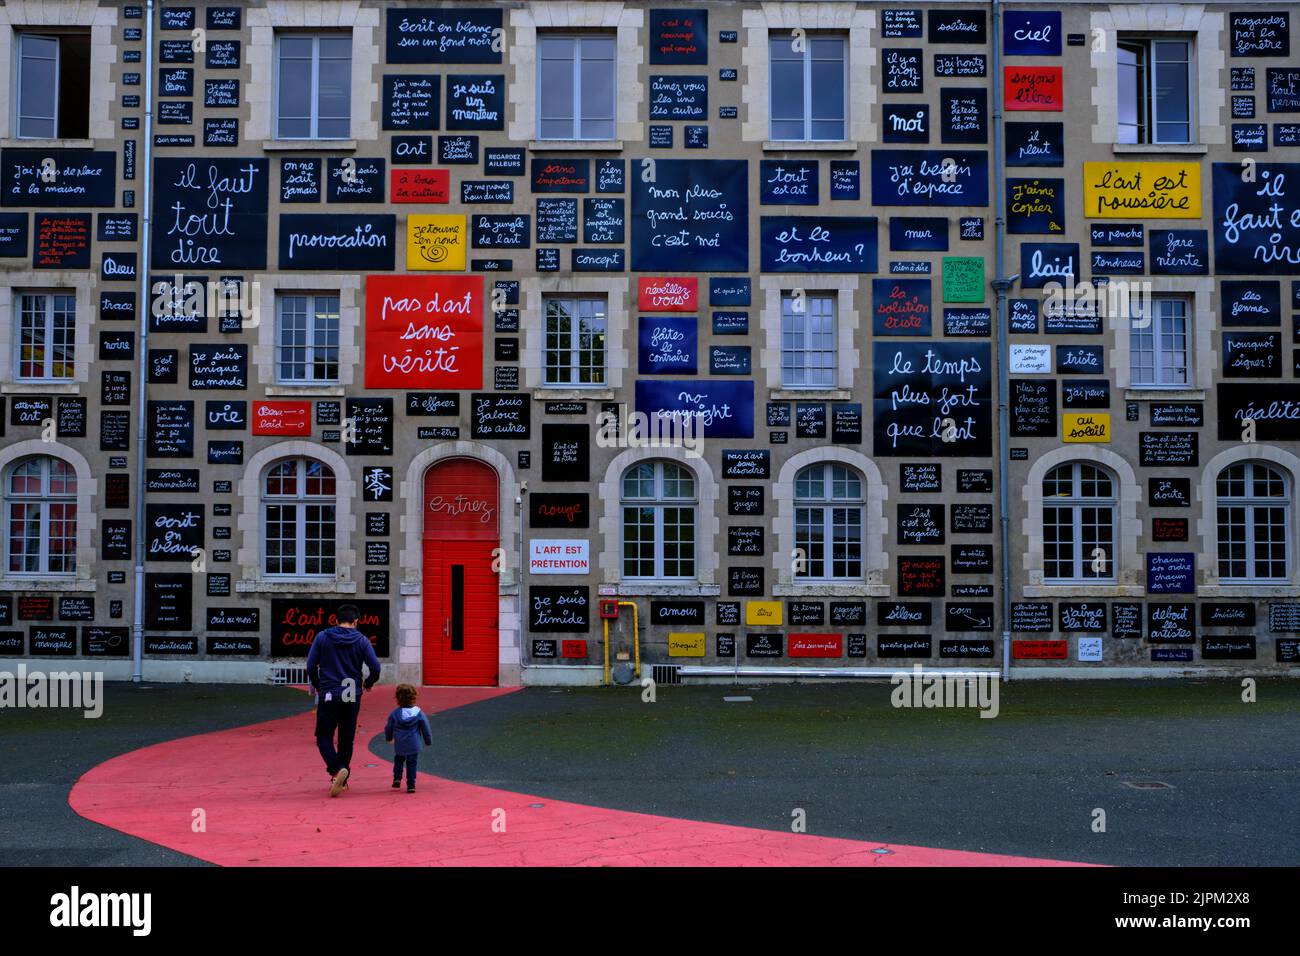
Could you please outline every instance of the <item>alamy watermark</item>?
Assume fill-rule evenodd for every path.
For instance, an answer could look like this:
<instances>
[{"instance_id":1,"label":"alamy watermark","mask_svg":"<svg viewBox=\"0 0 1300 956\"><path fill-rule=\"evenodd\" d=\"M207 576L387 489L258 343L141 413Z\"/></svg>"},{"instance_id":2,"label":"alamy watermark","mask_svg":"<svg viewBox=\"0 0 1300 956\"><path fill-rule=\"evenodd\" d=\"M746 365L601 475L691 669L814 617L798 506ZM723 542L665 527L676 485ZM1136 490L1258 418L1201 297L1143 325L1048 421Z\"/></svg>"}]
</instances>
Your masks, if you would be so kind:
<instances>
[{"instance_id":1,"label":"alamy watermark","mask_svg":"<svg viewBox=\"0 0 1300 956\"><path fill-rule=\"evenodd\" d=\"M26 664L18 664L17 673L0 670L0 708L23 708L38 709L63 708L84 710L83 716L88 719L99 718L103 712L103 672L52 672L28 671Z\"/></svg>"},{"instance_id":2,"label":"alamy watermark","mask_svg":"<svg viewBox=\"0 0 1300 956\"><path fill-rule=\"evenodd\" d=\"M964 672L951 674L936 670L926 670L919 664L915 664L911 672L899 671L892 676L891 683L895 688L891 694L891 704L896 708L979 708L981 718L997 718L999 711L999 677L995 672L981 673Z\"/></svg>"}]
</instances>

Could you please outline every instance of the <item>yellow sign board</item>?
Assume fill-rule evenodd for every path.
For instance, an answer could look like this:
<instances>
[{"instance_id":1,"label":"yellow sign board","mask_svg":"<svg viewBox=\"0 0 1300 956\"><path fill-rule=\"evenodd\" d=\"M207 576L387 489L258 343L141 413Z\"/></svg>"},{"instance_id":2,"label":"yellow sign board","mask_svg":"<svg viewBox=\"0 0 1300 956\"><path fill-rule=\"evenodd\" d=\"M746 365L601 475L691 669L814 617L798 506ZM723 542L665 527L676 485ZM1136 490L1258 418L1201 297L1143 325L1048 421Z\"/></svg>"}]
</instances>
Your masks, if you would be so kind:
<instances>
[{"instance_id":1,"label":"yellow sign board","mask_svg":"<svg viewBox=\"0 0 1300 956\"><path fill-rule=\"evenodd\" d=\"M1063 413L1063 442L1068 443L1110 443L1110 413Z\"/></svg>"},{"instance_id":2,"label":"yellow sign board","mask_svg":"<svg viewBox=\"0 0 1300 956\"><path fill-rule=\"evenodd\" d=\"M746 624L760 626L778 626L783 624L783 606L781 601L748 601L746 605Z\"/></svg>"},{"instance_id":3,"label":"yellow sign board","mask_svg":"<svg viewBox=\"0 0 1300 956\"><path fill-rule=\"evenodd\" d=\"M1146 220L1179 219L1198 219L1202 216L1200 166L1194 162L1100 162L1084 162L1083 183L1083 210L1085 218L1112 218Z\"/></svg>"},{"instance_id":4,"label":"yellow sign board","mask_svg":"<svg viewBox=\"0 0 1300 956\"><path fill-rule=\"evenodd\" d=\"M467 220L465 215L444 214L440 215L410 214L407 219L407 269L413 271L464 271L466 267L466 250L468 242Z\"/></svg>"},{"instance_id":5,"label":"yellow sign board","mask_svg":"<svg viewBox=\"0 0 1300 956\"><path fill-rule=\"evenodd\" d=\"M674 632L668 634L668 651L670 657L703 657L705 653L705 632L694 632L684 633Z\"/></svg>"}]
</instances>

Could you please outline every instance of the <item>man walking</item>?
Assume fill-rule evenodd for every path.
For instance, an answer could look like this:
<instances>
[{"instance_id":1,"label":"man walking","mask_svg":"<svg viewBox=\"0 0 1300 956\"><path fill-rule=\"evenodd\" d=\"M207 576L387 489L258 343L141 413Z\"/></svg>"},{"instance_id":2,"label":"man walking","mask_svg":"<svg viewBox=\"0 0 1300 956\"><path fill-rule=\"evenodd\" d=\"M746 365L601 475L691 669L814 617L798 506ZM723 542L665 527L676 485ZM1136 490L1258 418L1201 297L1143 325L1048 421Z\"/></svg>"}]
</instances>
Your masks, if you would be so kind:
<instances>
[{"instance_id":1,"label":"man walking","mask_svg":"<svg viewBox=\"0 0 1300 956\"><path fill-rule=\"evenodd\" d=\"M378 679L382 668L369 639L357 629L359 610L354 604L343 604L337 612L338 624L317 633L312 643L307 660L308 677L318 697L316 728L317 745L331 779L330 796L335 797L347 786L363 687L368 691ZM362 664L369 670L363 684ZM334 739L337 729L337 750Z\"/></svg>"}]
</instances>

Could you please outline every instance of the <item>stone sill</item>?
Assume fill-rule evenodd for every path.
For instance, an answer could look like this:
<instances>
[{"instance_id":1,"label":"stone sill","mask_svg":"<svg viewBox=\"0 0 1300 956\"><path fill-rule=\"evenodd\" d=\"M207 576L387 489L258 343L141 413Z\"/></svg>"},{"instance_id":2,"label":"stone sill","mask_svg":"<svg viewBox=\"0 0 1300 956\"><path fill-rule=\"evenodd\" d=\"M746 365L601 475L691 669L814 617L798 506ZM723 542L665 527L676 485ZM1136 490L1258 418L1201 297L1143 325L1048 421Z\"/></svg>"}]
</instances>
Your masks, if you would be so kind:
<instances>
[{"instance_id":1,"label":"stone sill","mask_svg":"<svg viewBox=\"0 0 1300 956\"><path fill-rule=\"evenodd\" d=\"M1186 155L1204 155L1208 153L1208 146L1204 144L1121 144L1115 143L1112 148L1115 154L1163 154Z\"/></svg>"},{"instance_id":2,"label":"stone sill","mask_svg":"<svg viewBox=\"0 0 1300 956\"><path fill-rule=\"evenodd\" d=\"M90 138L82 139L50 139L28 138L5 138L0 140L0 147L7 148L54 149L93 149L96 141Z\"/></svg>"},{"instance_id":3,"label":"stone sill","mask_svg":"<svg viewBox=\"0 0 1300 956\"><path fill-rule=\"evenodd\" d=\"M536 401L567 401L614 400L616 393L615 389L602 386L587 388L557 388L544 386L532 388L532 398Z\"/></svg>"},{"instance_id":4,"label":"stone sill","mask_svg":"<svg viewBox=\"0 0 1300 956\"><path fill-rule=\"evenodd\" d=\"M849 389L798 389L781 388L777 389L769 389L769 400L816 401L845 401L851 399L853 392Z\"/></svg>"},{"instance_id":5,"label":"stone sill","mask_svg":"<svg viewBox=\"0 0 1300 956\"><path fill-rule=\"evenodd\" d=\"M359 147L356 139L320 139L286 140L272 139L261 141L261 148L268 152L311 151L320 152L347 152L354 151Z\"/></svg>"},{"instance_id":6,"label":"stone sill","mask_svg":"<svg viewBox=\"0 0 1300 956\"><path fill-rule=\"evenodd\" d=\"M62 579L54 577L32 578L28 579L11 577L0 579L0 591L13 592L32 591L43 592L47 591L62 592L92 593L97 590L97 582L93 579Z\"/></svg>"},{"instance_id":7,"label":"stone sill","mask_svg":"<svg viewBox=\"0 0 1300 956\"><path fill-rule=\"evenodd\" d=\"M1206 390L1202 389L1173 388L1165 389L1150 387L1139 387L1135 388L1126 388L1124 392L1124 399L1131 401L1206 401Z\"/></svg>"},{"instance_id":8,"label":"stone sill","mask_svg":"<svg viewBox=\"0 0 1300 956\"><path fill-rule=\"evenodd\" d=\"M716 584L704 584L686 581L681 583L619 583L615 585L617 596L692 596L715 597L720 596L721 586ZM607 596L599 593L598 597Z\"/></svg>"},{"instance_id":9,"label":"stone sill","mask_svg":"<svg viewBox=\"0 0 1300 956\"><path fill-rule=\"evenodd\" d=\"M798 584L780 583L773 586L773 596L786 597L838 597L853 598L890 597L890 587L886 584L862 584L854 585L828 582L824 584Z\"/></svg>"},{"instance_id":10,"label":"stone sill","mask_svg":"<svg viewBox=\"0 0 1300 956\"><path fill-rule=\"evenodd\" d=\"M533 140L528 142L528 150L533 151L582 151L619 152L624 149L624 142L620 140Z\"/></svg>"},{"instance_id":11,"label":"stone sill","mask_svg":"<svg viewBox=\"0 0 1300 956\"><path fill-rule=\"evenodd\" d=\"M1300 596L1300 585L1290 583L1275 585L1253 584L1232 584L1198 584L1196 593L1196 597L1251 598L1290 598Z\"/></svg>"},{"instance_id":12,"label":"stone sill","mask_svg":"<svg viewBox=\"0 0 1300 956\"><path fill-rule=\"evenodd\" d=\"M267 385L266 394L270 396L288 396L305 398L314 396L331 397L345 396L346 392L344 385Z\"/></svg>"},{"instance_id":13,"label":"stone sill","mask_svg":"<svg viewBox=\"0 0 1300 956\"><path fill-rule=\"evenodd\" d=\"M298 593L328 594L330 593L357 594L357 583L349 581L317 580L304 579L296 580L272 581L264 580L240 580L235 583L235 592L242 593L293 594Z\"/></svg>"},{"instance_id":14,"label":"stone sill","mask_svg":"<svg viewBox=\"0 0 1300 956\"><path fill-rule=\"evenodd\" d=\"M31 395L37 396L50 394L55 395L75 395L80 393L79 383L66 381L48 382L23 381L0 384L0 394Z\"/></svg>"},{"instance_id":15,"label":"stone sill","mask_svg":"<svg viewBox=\"0 0 1300 956\"><path fill-rule=\"evenodd\" d=\"M1055 598L1088 598L1092 599L1145 597L1145 589L1139 585L1025 585L1021 591L1022 597Z\"/></svg>"},{"instance_id":16,"label":"stone sill","mask_svg":"<svg viewBox=\"0 0 1300 956\"><path fill-rule=\"evenodd\" d=\"M762 147L763 151L788 152L856 152L858 144L852 141L779 141L768 140L763 142Z\"/></svg>"}]
</instances>

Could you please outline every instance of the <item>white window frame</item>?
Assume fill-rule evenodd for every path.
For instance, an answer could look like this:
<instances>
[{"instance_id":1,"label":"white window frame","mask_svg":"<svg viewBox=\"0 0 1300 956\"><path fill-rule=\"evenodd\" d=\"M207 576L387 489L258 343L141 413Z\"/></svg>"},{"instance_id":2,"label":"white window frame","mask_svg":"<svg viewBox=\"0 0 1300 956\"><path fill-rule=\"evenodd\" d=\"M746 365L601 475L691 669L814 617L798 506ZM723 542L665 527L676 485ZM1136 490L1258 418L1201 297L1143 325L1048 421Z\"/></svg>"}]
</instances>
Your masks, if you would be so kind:
<instances>
[{"instance_id":1,"label":"white window frame","mask_svg":"<svg viewBox=\"0 0 1300 956\"><path fill-rule=\"evenodd\" d=\"M76 376L77 342L77 304L75 291L58 289L29 289L17 292L17 321L15 325L14 375L15 381L39 383L72 383ZM27 312L26 304L27 298L41 295L46 299L41 330L45 338L44 357L41 363L42 374L34 375L23 375L23 354ZM66 364L68 374L59 376L53 374L55 362L55 300L60 297L66 297L72 305L71 320L67 330L71 338L69 345L71 353Z\"/></svg>"},{"instance_id":2,"label":"white window frame","mask_svg":"<svg viewBox=\"0 0 1300 956\"><path fill-rule=\"evenodd\" d=\"M793 390L823 391L837 387L838 365L838 292L810 292L802 296L782 291L781 298L780 362L781 388ZM826 316L816 310L824 307L829 310L830 330L821 332L813 332L811 319ZM829 356L829 366L809 364L808 359L813 356ZM826 348L815 347L817 335L824 336L830 345ZM798 382L793 380L797 371L802 371L804 382ZM802 365L796 365L791 360L795 357L801 358ZM820 373L818 381L811 381L814 372ZM796 303L802 304L802 309L795 309Z\"/></svg>"},{"instance_id":3,"label":"white window frame","mask_svg":"<svg viewBox=\"0 0 1300 956\"><path fill-rule=\"evenodd\" d=\"M1292 482L1290 474L1284 469L1266 462L1247 460L1228 465L1215 476L1216 486L1215 497L1216 563L1220 584L1275 585L1289 583L1292 569ZM1275 576L1260 576L1257 572L1255 511L1261 508L1278 508L1282 509L1283 549L1283 574ZM1247 575L1243 578L1223 575L1224 558L1216 552L1223 541L1224 523L1219 512L1226 507L1237 507L1245 509L1244 542ZM1254 485L1256 468L1274 473L1281 479L1284 493L1281 498L1258 497L1248 492ZM1240 497L1220 495L1216 483L1235 467L1246 469L1245 482L1248 493Z\"/></svg>"},{"instance_id":4,"label":"white window frame","mask_svg":"<svg viewBox=\"0 0 1300 956\"><path fill-rule=\"evenodd\" d=\"M1190 297L1175 295L1158 295L1147 299L1145 307L1140 300L1135 300L1132 311L1132 320L1149 320L1140 328L1135 322L1131 323L1129 342L1130 364L1130 386L1138 388L1165 389L1187 389L1195 387L1193 361L1195 351L1192 339L1194 303ZM1181 319L1182 323L1184 382L1169 381L1175 366L1166 355L1175 355L1180 351L1168 344L1181 333L1165 326ZM1137 363L1140 350L1153 352L1151 379L1145 379ZM1139 336L1151 338L1151 349L1138 349L1136 340ZM1181 315L1177 309L1166 313L1165 306L1180 305Z\"/></svg>"},{"instance_id":5,"label":"white window frame","mask_svg":"<svg viewBox=\"0 0 1300 956\"><path fill-rule=\"evenodd\" d=\"M1046 489L1042 488L1043 570L1043 582L1050 585L1103 585L1117 583L1117 554L1119 530L1118 516L1119 506L1119 478L1112 470L1094 462L1076 460L1062 463L1049 469L1042 479L1043 485L1061 469L1070 469L1071 494L1067 497L1048 496ZM1083 518L1082 511L1086 508L1109 509L1111 530L1108 574L1099 576L1083 576L1083 568L1091 567L1092 555L1084 553ZM1048 508L1069 509L1071 520L1071 567L1079 573L1070 577L1053 577L1048 574L1048 564L1053 561L1047 556L1049 529L1059 526L1057 522L1049 522L1046 513ZM1109 496L1092 497L1080 495L1083 478L1081 471L1084 466L1094 468L1110 482L1111 492Z\"/></svg>"},{"instance_id":6,"label":"white window frame","mask_svg":"<svg viewBox=\"0 0 1300 956\"><path fill-rule=\"evenodd\" d=\"M607 387L607 358L608 324L607 300L605 296L593 295L547 295L543 299L543 386L549 388L590 388L599 389ZM584 352L596 351L581 349L583 309L584 303L599 307L599 312L586 318L598 325L599 342L599 365L592 365L593 377L599 372L599 381L580 382L581 360ZM571 326L568 333L568 348L550 349L551 327L550 307L553 302L568 308ZM557 353L567 356L567 362L557 365L551 363L551 356Z\"/></svg>"},{"instance_id":7,"label":"white window frame","mask_svg":"<svg viewBox=\"0 0 1300 956\"><path fill-rule=\"evenodd\" d=\"M849 37L841 33L827 33L807 32L805 36L805 47L802 53L803 77L802 136L779 135L773 125L778 122L792 122L796 117L776 117L775 112L775 84L769 81L768 100L768 126L770 138L775 141L794 142L845 142L848 136L850 103L849 96ZM841 66L843 115L838 119L842 126L840 135L836 137L816 137L812 135L813 116L812 107L815 99L812 88L813 40L823 40L834 39L839 41L841 52L839 62ZM788 31L774 31L769 34L767 53L770 79L775 75L775 71L772 42L782 36L788 36ZM833 118L823 117L817 122L830 122Z\"/></svg>"},{"instance_id":8,"label":"white window frame","mask_svg":"<svg viewBox=\"0 0 1300 956\"><path fill-rule=\"evenodd\" d=\"M61 60L61 52L58 35L35 32L21 32L16 34L17 44L13 82L14 97L13 106L16 137L22 139L52 140L58 138L59 126L59 91ZM23 68L29 57L23 50L29 39L54 43L54 69L55 85L53 93L53 114L48 117L29 117L35 122L51 122L51 131L49 135L35 134L25 131L23 123L24 117L21 111L22 95L24 81ZM50 59L46 57L32 56L31 59Z\"/></svg>"},{"instance_id":9,"label":"white window frame","mask_svg":"<svg viewBox=\"0 0 1300 956\"><path fill-rule=\"evenodd\" d=\"M272 93L274 134L276 140L347 140L351 138L353 125L351 67L353 61L350 32L301 33L286 31L276 31L274 38L273 81ZM282 134L282 124L280 91L281 83L281 56L282 40L287 39L308 39L312 41L310 111L311 109L309 136L287 136ZM320 40L325 39L340 39L345 37L349 40L348 129L343 135L325 136L320 133ZM326 117L336 121L341 117ZM299 121L305 117L291 117Z\"/></svg>"},{"instance_id":10,"label":"white window frame","mask_svg":"<svg viewBox=\"0 0 1300 956\"><path fill-rule=\"evenodd\" d=\"M79 478L72 463L52 455L25 456L11 463L3 472L3 493L4 515L3 523L4 577L9 578L74 578L77 572L78 526L80 515L78 496ZM10 563L13 556L11 546L13 529L11 507L16 504L37 504L39 511L40 536L39 540L38 567L37 571L11 570ZM71 566L61 571L50 571L51 507L55 504L71 505L71 549L67 558ZM37 495L18 495L11 492L14 472L32 460L41 462L41 489ZM56 494L50 490L51 466L56 461L69 470L73 490Z\"/></svg>"},{"instance_id":11,"label":"white window frame","mask_svg":"<svg viewBox=\"0 0 1300 956\"><path fill-rule=\"evenodd\" d=\"M695 580L700 564L700 534L699 477L693 470L678 462L668 459L656 459L635 463L624 470L619 479L620 525L620 559L623 579L644 582L662 581L667 582ZM671 576L664 573L665 554L664 521L667 508L690 508L692 533L690 561L691 570L689 574ZM625 549L628 525L627 510L647 508L653 510L653 573L649 575L629 574ZM654 493L651 498L631 497L626 496L626 484L628 473L643 465L653 466ZM691 481L691 497L668 497L665 492L665 466L672 466L682 471Z\"/></svg>"},{"instance_id":12,"label":"white window frame","mask_svg":"<svg viewBox=\"0 0 1300 956\"><path fill-rule=\"evenodd\" d=\"M262 577L268 580L333 580L338 570L339 554L338 542L339 516L338 475L329 464L320 459L300 455L273 460L260 472L258 489L261 548L259 561ZM294 572L269 571L270 557L268 547L270 541L268 508L275 505L296 505L294 536L295 547ZM307 560L307 522L304 509L312 505L327 506L333 509L334 535L319 540L330 543L332 568L329 572L308 573L303 570ZM286 462L294 462L296 471L297 492L292 495L270 495L267 490L267 482L272 471ZM335 493L331 496L308 495L306 469L312 462L329 471L334 481Z\"/></svg>"},{"instance_id":13,"label":"white window frame","mask_svg":"<svg viewBox=\"0 0 1300 956\"><path fill-rule=\"evenodd\" d=\"M618 95L617 90L618 72L617 39L614 31L595 31L588 33L543 30L537 32L536 102L538 139L545 141L582 141L601 142L615 139L618 121ZM568 135L558 136L544 132L542 123L549 122L543 111L544 84L542 78L543 59L542 46L546 40L565 40L571 43L572 57L568 59L573 69L573 124ZM604 39L611 43L614 55L609 58L610 80L614 87L613 111L609 119L584 117L582 106L582 92L583 40ZM601 135L587 136L585 128L588 124L609 123L608 130L602 130ZM592 57L592 61L604 62L604 58ZM547 57L563 61L562 58ZM548 120L553 122L560 118Z\"/></svg>"},{"instance_id":14,"label":"white window frame","mask_svg":"<svg viewBox=\"0 0 1300 956\"><path fill-rule=\"evenodd\" d=\"M803 548L803 571L796 569L793 579L800 584L858 582L864 581L867 564L866 547L866 520L865 516L867 481L863 474L850 466L835 462L819 462L802 468L796 474L794 484L794 540L796 549ZM843 559L836 558L836 511L843 511L856 516L856 522L847 522L844 528L856 527L858 573L836 574L835 567L838 562L847 565L853 562L847 548ZM824 573L812 574L814 557L811 552L811 541L802 541L801 512L811 512L807 527L820 528L822 547L821 563ZM830 489L820 497L800 496L799 489L806 476L812 471L819 471L823 490ZM851 477L857 484L857 494L836 496L835 486Z\"/></svg>"},{"instance_id":15,"label":"white window frame","mask_svg":"<svg viewBox=\"0 0 1300 956\"><path fill-rule=\"evenodd\" d=\"M1117 141L1122 144L1171 145L1189 145L1195 142L1198 129L1196 90L1195 36L1179 34L1121 34L1116 42L1117 74L1120 78L1117 88L1117 113L1121 105L1118 98L1124 94L1123 72L1126 67L1118 62L1119 52L1125 44L1143 47L1143 70L1145 74L1141 92L1144 101L1134 104L1138 116L1144 117L1144 124L1139 126L1136 140L1125 140L1122 127L1117 121ZM1156 77L1156 45L1162 42L1185 43L1187 48L1186 73L1187 95L1187 137L1183 139L1163 139L1160 133L1159 100Z\"/></svg>"},{"instance_id":16,"label":"white window frame","mask_svg":"<svg viewBox=\"0 0 1300 956\"><path fill-rule=\"evenodd\" d=\"M275 376L277 384L294 385L336 385L340 380L341 296L339 292L293 292L283 291L276 294ZM306 346L285 344L284 306L289 299L305 300L306 306ZM332 345L316 343L318 323L330 320L329 310L321 310L320 301L333 299L332 319L334 324ZM285 375L285 351L290 348L305 348L305 356L302 362L289 362L294 365L302 364L306 370L303 378ZM333 351L334 373L332 377L315 375L319 351L326 353ZM320 361L329 362L328 357L322 357Z\"/></svg>"}]
</instances>

